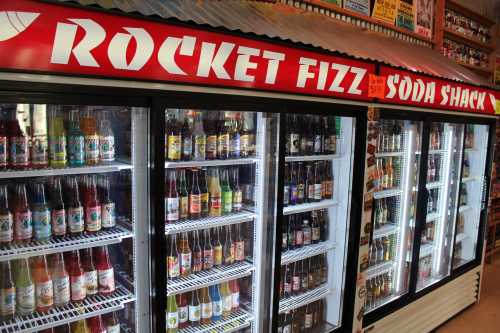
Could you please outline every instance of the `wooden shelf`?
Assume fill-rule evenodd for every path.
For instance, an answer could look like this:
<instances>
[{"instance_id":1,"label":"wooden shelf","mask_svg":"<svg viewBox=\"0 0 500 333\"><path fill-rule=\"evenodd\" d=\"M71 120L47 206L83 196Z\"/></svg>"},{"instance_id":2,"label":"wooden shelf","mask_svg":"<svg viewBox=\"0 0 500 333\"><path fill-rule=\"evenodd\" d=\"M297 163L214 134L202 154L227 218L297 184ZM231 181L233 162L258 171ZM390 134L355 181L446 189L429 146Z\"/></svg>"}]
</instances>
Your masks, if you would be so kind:
<instances>
[{"instance_id":1,"label":"wooden shelf","mask_svg":"<svg viewBox=\"0 0 500 333\"><path fill-rule=\"evenodd\" d=\"M491 26L495 25L495 21L494 21L489 18L475 12L465 7L453 0L446 0L446 7L449 9L459 12L465 16L478 22L484 25L491 27Z\"/></svg>"},{"instance_id":2,"label":"wooden shelf","mask_svg":"<svg viewBox=\"0 0 500 333\"><path fill-rule=\"evenodd\" d=\"M458 32L452 29L447 27L443 27L443 30L446 37L457 42L465 44L468 46L485 51L490 54L494 49L493 45L484 43L478 40L461 33Z\"/></svg>"},{"instance_id":3,"label":"wooden shelf","mask_svg":"<svg viewBox=\"0 0 500 333\"><path fill-rule=\"evenodd\" d=\"M492 74L492 70L490 68L486 68L474 65L471 65L463 62L457 61L456 61L458 64L474 71L482 73L491 75Z\"/></svg>"}]
</instances>

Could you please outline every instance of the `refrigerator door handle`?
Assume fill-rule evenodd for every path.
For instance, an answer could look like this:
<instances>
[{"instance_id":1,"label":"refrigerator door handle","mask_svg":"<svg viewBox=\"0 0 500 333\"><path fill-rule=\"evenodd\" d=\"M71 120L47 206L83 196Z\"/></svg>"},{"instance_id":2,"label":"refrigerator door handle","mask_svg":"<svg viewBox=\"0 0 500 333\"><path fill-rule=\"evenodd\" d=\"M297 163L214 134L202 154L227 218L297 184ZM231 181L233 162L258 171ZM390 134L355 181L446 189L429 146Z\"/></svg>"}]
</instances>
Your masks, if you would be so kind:
<instances>
[{"instance_id":1,"label":"refrigerator door handle","mask_svg":"<svg viewBox=\"0 0 500 333\"><path fill-rule=\"evenodd\" d=\"M487 187L489 184L489 177L485 175L483 178L482 189L481 206L481 210L482 210L486 209L487 205L486 199L487 200L486 194L487 192Z\"/></svg>"}]
</instances>

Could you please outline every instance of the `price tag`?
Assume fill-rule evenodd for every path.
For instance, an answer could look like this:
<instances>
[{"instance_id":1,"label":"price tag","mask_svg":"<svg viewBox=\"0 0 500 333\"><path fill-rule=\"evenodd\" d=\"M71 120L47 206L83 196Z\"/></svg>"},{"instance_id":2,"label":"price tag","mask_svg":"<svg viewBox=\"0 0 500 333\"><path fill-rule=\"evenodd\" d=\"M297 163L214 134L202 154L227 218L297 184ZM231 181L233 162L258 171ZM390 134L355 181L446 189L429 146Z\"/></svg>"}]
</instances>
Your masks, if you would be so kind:
<instances>
[{"instance_id":1,"label":"price tag","mask_svg":"<svg viewBox=\"0 0 500 333\"><path fill-rule=\"evenodd\" d=\"M385 96L386 81L386 77L384 76L378 76L373 74L369 74L369 76L368 97L378 98L383 99Z\"/></svg>"}]
</instances>

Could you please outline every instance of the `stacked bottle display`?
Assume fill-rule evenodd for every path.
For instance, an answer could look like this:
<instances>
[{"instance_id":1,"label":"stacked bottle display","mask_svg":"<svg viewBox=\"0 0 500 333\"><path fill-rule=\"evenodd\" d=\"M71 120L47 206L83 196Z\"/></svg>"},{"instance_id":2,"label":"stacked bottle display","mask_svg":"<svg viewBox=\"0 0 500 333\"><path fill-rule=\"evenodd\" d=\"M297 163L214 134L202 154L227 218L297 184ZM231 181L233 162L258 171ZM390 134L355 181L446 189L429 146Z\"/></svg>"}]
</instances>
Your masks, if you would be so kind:
<instances>
[{"instance_id":1,"label":"stacked bottle display","mask_svg":"<svg viewBox=\"0 0 500 333\"><path fill-rule=\"evenodd\" d=\"M328 280L328 265L325 253L312 257L281 266L280 283L280 299L285 299L292 296L296 296L319 287L326 284Z\"/></svg>"},{"instance_id":2,"label":"stacked bottle display","mask_svg":"<svg viewBox=\"0 0 500 333\"><path fill-rule=\"evenodd\" d=\"M340 132L340 117L312 115L299 115L295 114L286 116L286 156L328 155L337 153L337 147L338 135Z\"/></svg>"},{"instance_id":3,"label":"stacked bottle display","mask_svg":"<svg viewBox=\"0 0 500 333\"><path fill-rule=\"evenodd\" d=\"M120 333L120 323L117 314L114 312L100 316L91 317L85 320L81 320L68 324L57 326L53 328L49 328L38 332L39 333L95 333L93 332Z\"/></svg>"},{"instance_id":4,"label":"stacked bottle display","mask_svg":"<svg viewBox=\"0 0 500 333\"><path fill-rule=\"evenodd\" d=\"M365 307L369 310L377 307L381 305L388 299L393 295L393 280L394 274L393 270L388 271L374 276L367 277L366 286L367 291Z\"/></svg>"},{"instance_id":5,"label":"stacked bottle display","mask_svg":"<svg viewBox=\"0 0 500 333\"><path fill-rule=\"evenodd\" d=\"M477 40L484 43L489 43L490 39L490 29L486 26L453 10L446 8L445 11L445 27L450 28L459 33Z\"/></svg>"},{"instance_id":6,"label":"stacked bottle display","mask_svg":"<svg viewBox=\"0 0 500 333\"><path fill-rule=\"evenodd\" d=\"M329 219L327 210L315 210L310 212L288 215L285 216L285 222L282 226L282 253L285 253L290 250L298 249L322 242L327 241L328 227L328 223Z\"/></svg>"},{"instance_id":7,"label":"stacked bottle display","mask_svg":"<svg viewBox=\"0 0 500 333\"><path fill-rule=\"evenodd\" d=\"M478 66L487 69L489 65L489 60L488 53L461 43L445 38L443 41L442 51L444 56L445 56L456 61L475 66Z\"/></svg>"},{"instance_id":8,"label":"stacked bottle display","mask_svg":"<svg viewBox=\"0 0 500 333\"><path fill-rule=\"evenodd\" d=\"M83 112L76 108L67 112L58 106L35 105L25 104L5 104L0 106L0 169L26 170L31 168L36 169L90 166L109 163L115 161L115 136L110 123L110 113L105 110L95 110L87 107Z\"/></svg>"},{"instance_id":9,"label":"stacked bottle display","mask_svg":"<svg viewBox=\"0 0 500 333\"><path fill-rule=\"evenodd\" d=\"M279 315L278 332L307 332L321 326L325 319L325 303L323 299L313 302L289 312Z\"/></svg>"},{"instance_id":10,"label":"stacked bottle display","mask_svg":"<svg viewBox=\"0 0 500 333\"><path fill-rule=\"evenodd\" d=\"M205 112L190 110L167 109L166 113L165 156L168 161L198 161L222 159L235 159L255 156L256 148L255 113L247 112L219 111L211 111Z\"/></svg>"}]
</instances>

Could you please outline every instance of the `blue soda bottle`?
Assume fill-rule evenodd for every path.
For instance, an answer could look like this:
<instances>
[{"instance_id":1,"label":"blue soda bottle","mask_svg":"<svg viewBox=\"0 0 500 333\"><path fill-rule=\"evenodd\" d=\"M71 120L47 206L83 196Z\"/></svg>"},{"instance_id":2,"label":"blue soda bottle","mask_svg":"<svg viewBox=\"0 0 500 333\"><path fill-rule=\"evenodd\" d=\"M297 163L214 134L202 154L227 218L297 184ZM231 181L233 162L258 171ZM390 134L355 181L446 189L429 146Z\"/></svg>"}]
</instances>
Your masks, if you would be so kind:
<instances>
[{"instance_id":1,"label":"blue soda bottle","mask_svg":"<svg viewBox=\"0 0 500 333\"><path fill-rule=\"evenodd\" d=\"M217 321L221 319L222 317L222 300L220 294L218 285L214 285L210 287L210 294L212 302L212 321Z\"/></svg>"}]
</instances>

